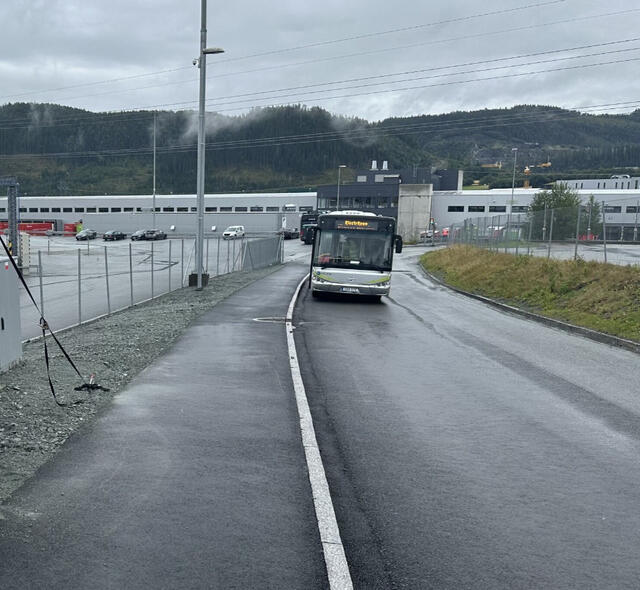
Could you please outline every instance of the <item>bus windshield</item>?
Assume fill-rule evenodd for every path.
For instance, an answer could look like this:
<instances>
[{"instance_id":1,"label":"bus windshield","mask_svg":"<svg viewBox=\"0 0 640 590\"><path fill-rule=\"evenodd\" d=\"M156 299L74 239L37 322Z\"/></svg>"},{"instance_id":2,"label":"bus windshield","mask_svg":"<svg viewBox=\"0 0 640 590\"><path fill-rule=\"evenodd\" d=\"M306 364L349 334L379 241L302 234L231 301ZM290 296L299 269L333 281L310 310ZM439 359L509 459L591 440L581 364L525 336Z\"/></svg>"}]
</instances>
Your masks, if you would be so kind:
<instances>
[{"instance_id":1,"label":"bus windshield","mask_svg":"<svg viewBox=\"0 0 640 590\"><path fill-rule=\"evenodd\" d=\"M392 260L393 235L387 232L370 231L362 232L340 229L323 229L319 234L319 240L315 247L314 266L325 267L354 268L365 270L374 270L387 271L391 270Z\"/></svg>"}]
</instances>

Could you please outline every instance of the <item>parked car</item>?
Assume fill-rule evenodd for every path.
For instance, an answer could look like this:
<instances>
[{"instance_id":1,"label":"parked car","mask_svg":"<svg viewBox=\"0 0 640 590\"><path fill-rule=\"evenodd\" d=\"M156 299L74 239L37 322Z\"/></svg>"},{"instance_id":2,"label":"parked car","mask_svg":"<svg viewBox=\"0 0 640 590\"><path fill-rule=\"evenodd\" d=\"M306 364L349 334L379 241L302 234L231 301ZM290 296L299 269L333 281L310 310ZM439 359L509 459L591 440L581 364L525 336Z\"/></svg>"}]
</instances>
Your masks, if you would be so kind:
<instances>
[{"instance_id":1,"label":"parked car","mask_svg":"<svg viewBox=\"0 0 640 590\"><path fill-rule=\"evenodd\" d=\"M293 229L281 229L278 234L281 234L285 240L290 239L294 239L298 237L299 233L297 229L297 228Z\"/></svg>"},{"instance_id":2,"label":"parked car","mask_svg":"<svg viewBox=\"0 0 640 590\"><path fill-rule=\"evenodd\" d=\"M132 233L131 238L132 241L145 240L159 240L167 238L167 234L161 230L157 229L142 229L136 231Z\"/></svg>"},{"instance_id":3,"label":"parked car","mask_svg":"<svg viewBox=\"0 0 640 590\"><path fill-rule=\"evenodd\" d=\"M143 239L152 240L162 240L167 238L167 234L163 231L158 229L150 229L152 230L147 230L145 233L145 238Z\"/></svg>"},{"instance_id":4,"label":"parked car","mask_svg":"<svg viewBox=\"0 0 640 590\"><path fill-rule=\"evenodd\" d=\"M87 240L94 239L97 237L97 233L95 230L89 229L83 229L83 230L77 233L75 237L76 237L76 240Z\"/></svg>"},{"instance_id":5,"label":"parked car","mask_svg":"<svg viewBox=\"0 0 640 590\"><path fill-rule=\"evenodd\" d=\"M112 230L105 232L103 235L103 240L108 241L112 241L125 239L126 238L126 234L120 231L116 230Z\"/></svg>"},{"instance_id":6,"label":"parked car","mask_svg":"<svg viewBox=\"0 0 640 590\"><path fill-rule=\"evenodd\" d=\"M229 226L223 233L223 239L233 239L240 238L245 236L245 231L244 226L239 225L237 226Z\"/></svg>"}]
</instances>

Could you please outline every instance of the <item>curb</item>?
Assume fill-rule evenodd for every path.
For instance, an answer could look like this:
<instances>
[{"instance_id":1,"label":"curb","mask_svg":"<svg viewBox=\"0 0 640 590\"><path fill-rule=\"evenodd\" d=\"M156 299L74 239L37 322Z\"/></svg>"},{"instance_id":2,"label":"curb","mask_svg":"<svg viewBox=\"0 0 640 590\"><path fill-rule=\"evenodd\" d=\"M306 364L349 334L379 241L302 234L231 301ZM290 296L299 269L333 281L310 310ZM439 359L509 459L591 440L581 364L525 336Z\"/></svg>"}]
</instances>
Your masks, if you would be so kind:
<instances>
[{"instance_id":1,"label":"curb","mask_svg":"<svg viewBox=\"0 0 640 590\"><path fill-rule=\"evenodd\" d=\"M593 330L523 310L519 308L499 302L490 298L473 293L451 286L427 271L419 262L418 266L426 277L444 287L460 294L487 304L500 310L512 314L572 333L577 334L598 342L621 348L640 355L640 343Z\"/></svg>"}]
</instances>

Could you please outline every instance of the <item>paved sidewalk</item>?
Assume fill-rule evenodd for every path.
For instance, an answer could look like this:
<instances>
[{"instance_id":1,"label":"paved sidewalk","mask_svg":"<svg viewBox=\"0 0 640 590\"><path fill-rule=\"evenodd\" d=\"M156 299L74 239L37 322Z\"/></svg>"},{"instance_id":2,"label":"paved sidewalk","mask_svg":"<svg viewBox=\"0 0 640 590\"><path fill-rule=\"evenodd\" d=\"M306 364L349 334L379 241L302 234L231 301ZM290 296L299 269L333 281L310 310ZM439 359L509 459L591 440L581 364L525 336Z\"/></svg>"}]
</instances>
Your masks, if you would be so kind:
<instances>
[{"instance_id":1,"label":"paved sidewalk","mask_svg":"<svg viewBox=\"0 0 640 590\"><path fill-rule=\"evenodd\" d=\"M289 368L284 323L258 322L253 318L283 317L296 284L306 272L306 266L291 264L247 287L215 307L191 327L167 354L139 375L102 416L68 442L60 453L0 509L0 588L94 589L171 588L263 588L310 589L328 586L301 442Z\"/></svg>"}]
</instances>

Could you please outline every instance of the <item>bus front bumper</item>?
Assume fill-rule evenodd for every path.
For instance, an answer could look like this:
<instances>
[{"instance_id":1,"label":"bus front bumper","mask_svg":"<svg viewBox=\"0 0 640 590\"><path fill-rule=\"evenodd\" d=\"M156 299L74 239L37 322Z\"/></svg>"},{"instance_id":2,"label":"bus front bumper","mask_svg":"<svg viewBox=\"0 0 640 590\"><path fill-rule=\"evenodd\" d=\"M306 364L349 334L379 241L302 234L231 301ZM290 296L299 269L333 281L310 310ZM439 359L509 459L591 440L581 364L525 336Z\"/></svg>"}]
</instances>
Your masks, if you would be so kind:
<instances>
[{"instance_id":1,"label":"bus front bumper","mask_svg":"<svg viewBox=\"0 0 640 590\"><path fill-rule=\"evenodd\" d=\"M320 292L344 294L371 296L377 296L388 295L390 291L390 286L388 282L384 284L374 285L348 284L344 284L313 280L312 278L311 285L312 291Z\"/></svg>"}]
</instances>

